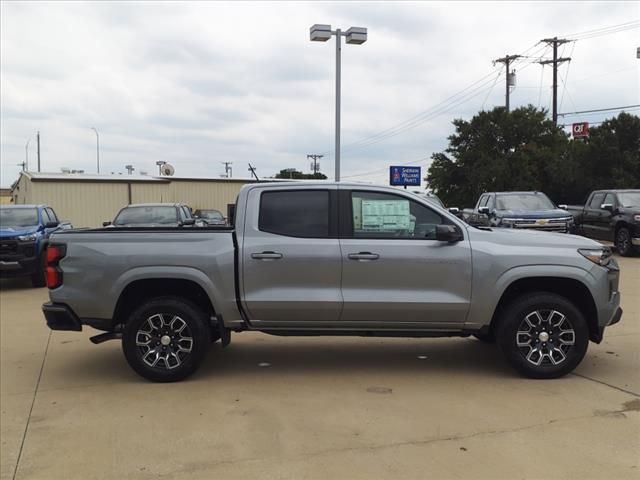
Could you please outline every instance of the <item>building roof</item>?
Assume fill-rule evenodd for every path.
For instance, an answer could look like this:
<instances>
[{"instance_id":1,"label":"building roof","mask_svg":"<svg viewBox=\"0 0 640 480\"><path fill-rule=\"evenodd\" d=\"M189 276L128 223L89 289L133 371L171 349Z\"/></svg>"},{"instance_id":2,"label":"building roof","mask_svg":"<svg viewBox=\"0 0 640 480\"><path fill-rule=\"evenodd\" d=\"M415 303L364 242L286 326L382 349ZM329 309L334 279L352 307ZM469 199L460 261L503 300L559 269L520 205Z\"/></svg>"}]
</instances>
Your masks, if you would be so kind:
<instances>
[{"instance_id":1,"label":"building roof","mask_svg":"<svg viewBox=\"0 0 640 480\"><path fill-rule=\"evenodd\" d=\"M200 181L223 182L236 183L234 182L249 183L253 183L257 181L253 178L235 178L213 177L194 177L139 175L115 174L97 174L75 173L68 173L56 172L52 173L42 172L19 172L32 181L64 181L97 182L146 182L167 183L173 181ZM264 179L264 181L271 181L274 179Z\"/></svg>"}]
</instances>

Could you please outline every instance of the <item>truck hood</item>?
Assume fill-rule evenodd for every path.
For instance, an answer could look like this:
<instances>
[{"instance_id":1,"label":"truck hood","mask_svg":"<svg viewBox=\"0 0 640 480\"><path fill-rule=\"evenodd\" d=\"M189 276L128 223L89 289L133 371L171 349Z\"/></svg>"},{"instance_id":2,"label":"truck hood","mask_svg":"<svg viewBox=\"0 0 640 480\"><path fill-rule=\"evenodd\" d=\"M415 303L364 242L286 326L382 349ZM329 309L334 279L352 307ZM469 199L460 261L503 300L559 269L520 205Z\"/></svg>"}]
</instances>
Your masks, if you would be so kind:
<instances>
[{"instance_id":1,"label":"truck hood","mask_svg":"<svg viewBox=\"0 0 640 480\"><path fill-rule=\"evenodd\" d=\"M25 227L4 227L0 228L0 238L10 238L22 235L26 235L30 234L37 233L38 229L38 226L27 226Z\"/></svg>"},{"instance_id":2,"label":"truck hood","mask_svg":"<svg viewBox=\"0 0 640 480\"><path fill-rule=\"evenodd\" d=\"M572 215L568 211L560 209L553 209L551 210L497 210L496 215L502 218L547 219L569 217Z\"/></svg>"},{"instance_id":3,"label":"truck hood","mask_svg":"<svg viewBox=\"0 0 640 480\"><path fill-rule=\"evenodd\" d=\"M581 236L563 233L537 231L526 229L515 229L495 228L490 231L486 230L481 230L472 227L468 229L472 239L480 238L493 242L511 246L534 247L560 247L564 248L568 247L583 248L598 248L603 246L598 242Z\"/></svg>"}]
</instances>

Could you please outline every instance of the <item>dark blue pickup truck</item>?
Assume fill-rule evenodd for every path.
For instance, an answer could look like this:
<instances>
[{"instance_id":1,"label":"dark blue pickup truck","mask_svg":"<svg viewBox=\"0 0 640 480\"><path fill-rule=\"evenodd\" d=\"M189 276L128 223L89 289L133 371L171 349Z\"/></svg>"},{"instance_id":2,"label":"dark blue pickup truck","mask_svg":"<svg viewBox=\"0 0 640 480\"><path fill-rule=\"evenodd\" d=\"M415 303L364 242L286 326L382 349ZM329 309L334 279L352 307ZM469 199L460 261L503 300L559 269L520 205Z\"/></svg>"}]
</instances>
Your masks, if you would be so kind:
<instances>
[{"instance_id":1,"label":"dark blue pickup truck","mask_svg":"<svg viewBox=\"0 0 640 480\"><path fill-rule=\"evenodd\" d=\"M462 218L471 225L498 227L567 233L575 233L575 224L573 216L567 210L557 207L544 193L535 191L528 192L487 192L481 195L474 209L464 209Z\"/></svg>"},{"instance_id":2,"label":"dark blue pickup truck","mask_svg":"<svg viewBox=\"0 0 640 480\"><path fill-rule=\"evenodd\" d=\"M45 287L45 278L42 255L44 251L43 247L50 235L55 231L72 228L68 222L61 224L52 208L46 205L10 205L0 207L0 276L30 276L34 287Z\"/></svg>"}]
</instances>

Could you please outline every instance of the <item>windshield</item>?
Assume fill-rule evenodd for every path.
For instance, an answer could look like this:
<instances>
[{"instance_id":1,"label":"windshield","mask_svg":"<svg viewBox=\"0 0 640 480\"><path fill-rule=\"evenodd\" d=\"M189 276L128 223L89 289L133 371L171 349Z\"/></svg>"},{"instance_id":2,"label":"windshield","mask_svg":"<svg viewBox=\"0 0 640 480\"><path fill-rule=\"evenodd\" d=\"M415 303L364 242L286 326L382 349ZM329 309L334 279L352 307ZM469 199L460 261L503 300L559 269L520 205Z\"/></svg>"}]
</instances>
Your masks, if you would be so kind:
<instances>
[{"instance_id":1,"label":"windshield","mask_svg":"<svg viewBox=\"0 0 640 480\"><path fill-rule=\"evenodd\" d=\"M136 224L178 224L176 208L172 206L150 206L148 207L128 207L122 210L115 219L114 224L118 226Z\"/></svg>"},{"instance_id":2,"label":"windshield","mask_svg":"<svg viewBox=\"0 0 640 480\"><path fill-rule=\"evenodd\" d=\"M11 227L23 227L37 225L38 223L38 214L36 208L2 208L0 211L0 227L4 228Z\"/></svg>"},{"instance_id":3,"label":"windshield","mask_svg":"<svg viewBox=\"0 0 640 480\"><path fill-rule=\"evenodd\" d=\"M618 197L620 204L624 207L640 207L640 191L635 192L630 192L618 193Z\"/></svg>"},{"instance_id":4,"label":"windshield","mask_svg":"<svg viewBox=\"0 0 640 480\"><path fill-rule=\"evenodd\" d=\"M497 195L497 210L545 210L554 209L555 207L551 201L543 194L515 194L511 195Z\"/></svg>"},{"instance_id":5,"label":"windshield","mask_svg":"<svg viewBox=\"0 0 640 480\"><path fill-rule=\"evenodd\" d=\"M204 219L211 220L223 220L223 216L220 211L214 210L204 210L200 212L200 217Z\"/></svg>"}]
</instances>

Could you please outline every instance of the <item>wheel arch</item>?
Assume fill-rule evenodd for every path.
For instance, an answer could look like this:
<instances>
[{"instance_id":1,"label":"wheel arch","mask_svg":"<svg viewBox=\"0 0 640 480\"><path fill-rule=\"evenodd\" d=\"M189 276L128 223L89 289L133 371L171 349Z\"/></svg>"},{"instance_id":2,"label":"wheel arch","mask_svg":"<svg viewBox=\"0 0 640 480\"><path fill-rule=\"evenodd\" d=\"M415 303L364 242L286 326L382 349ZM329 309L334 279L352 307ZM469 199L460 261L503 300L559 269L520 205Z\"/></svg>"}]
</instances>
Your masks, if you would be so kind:
<instances>
[{"instance_id":1,"label":"wheel arch","mask_svg":"<svg viewBox=\"0 0 640 480\"><path fill-rule=\"evenodd\" d=\"M122 288L114 309L113 318L116 324L125 323L127 315L137 306L143 302L153 298L167 296L183 298L194 304L205 312L210 317L216 316L216 310L210 294L202 284L194 279L174 276L136 278L125 284Z\"/></svg>"},{"instance_id":2,"label":"wheel arch","mask_svg":"<svg viewBox=\"0 0 640 480\"><path fill-rule=\"evenodd\" d=\"M493 334L503 311L515 299L528 293L539 292L545 292L559 295L571 301L581 312L584 316L589 329L590 339L599 342L598 313L594 298L589 289L584 283L575 278L551 276L535 276L516 279L509 284L504 290L494 310L491 320L489 330Z\"/></svg>"}]
</instances>

